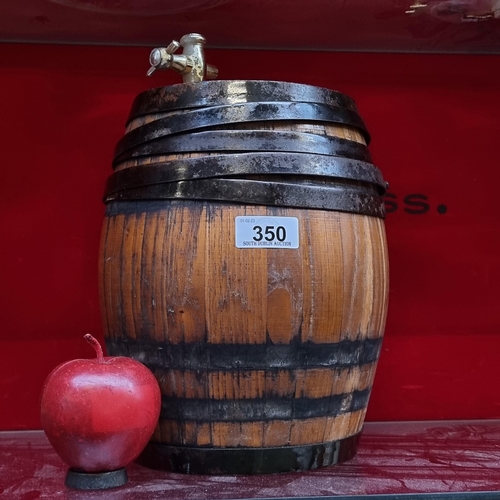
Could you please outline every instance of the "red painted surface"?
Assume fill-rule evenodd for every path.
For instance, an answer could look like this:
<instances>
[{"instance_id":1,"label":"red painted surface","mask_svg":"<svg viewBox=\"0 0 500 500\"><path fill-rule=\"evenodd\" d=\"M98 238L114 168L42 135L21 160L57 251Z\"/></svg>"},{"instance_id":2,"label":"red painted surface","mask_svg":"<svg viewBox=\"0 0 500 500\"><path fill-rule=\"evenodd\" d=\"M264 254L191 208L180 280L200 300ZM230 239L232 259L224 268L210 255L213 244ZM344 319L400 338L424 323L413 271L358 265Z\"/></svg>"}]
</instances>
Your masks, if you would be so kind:
<instances>
[{"instance_id":1,"label":"red painted surface","mask_svg":"<svg viewBox=\"0 0 500 500\"><path fill-rule=\"evenodd\" d=\"M68 361L55 368L48 376L43 388L41 402L41 425L49 441L62 460L72 469L89 472L105 472L120 469L136 459L149 441L157 424L160 412L161 400L160 388L154 375L142 364L128 357L105 357L97 341L87 333L86 340L96 346L97 357L93 359L80 359Z\"/></svg>"},{"instance_id":2,"label":"red painted surface","mask_svg":"<svg viewBox=\"0 0 500 500\"><path fill-rule=\"evenodd\" d=\"M0 466L4 473L0 477L0 491L5 498L24 499L48 498L53 499L115 499L154 500L162 497L171 500L259 499L268 498L334 498L355 495L393 495L387 499L402 498L413 493L442 493L444 497L432 495L432 499L450 499L453 492L500 492L500 421L461 421L463 422L368 423L361 438L358 454L352 460L335 466L293 473L229 476L209 476L178 474L148 469L132 463L127 467L129 482L118 490L96 491L80 493L64 488L64 479L67 469L50 446L42 432L0 432ZM469 500L477 497L471 494L465 497Z\"/></svg>"},{"instance_id":3,"label":"red painted surface","mask_svg":"<svg viewBox=\"0 0 500 500\"><path fill-rule=\"evenodd\" d=\"M4 2L0 19L1 40L55 43L79 43L109 45L134 45L151 46L168 44L172 37L177 39L190 32L201 32L213 47L287 50L292 49L351 51L412 51L468 53L499 53L498 37L500 33L499 10L497 0L428 0L421 2L416 15L405 14L414 2L410 0L355 0L343 1L321 0L293 0L289 2L250 0L185 0L176 4L162 0L23 0L23 2ZM462 22L465 15L483 15L496 10L496 18L481 22Z\"/></svg>"},{"instance_id":4,"label":"red painted surface","mask_svg":"<svg viewBox=\"0 0 500 500\"><path fill-rule=\"evenodd\" d=\"M499 365L496 360L500 345L498 306L500 294L500 226L497 197L500 174L497 143L500 124L500 56L464 56L361 54L210 50L209 61L220 68L220 78L286 80L334 88L354 97L373 137L371 148L375 163L382 169L398 207L386 217L391 265L391 292L386 337L368 413L370 420L491 418L500 416ZM178 82L178 78L162 73L148 80L145 75L149 50L131 48L4 45L0 57L0 84L3 92L0 134L2 141L2 176L0 206L0 378L0 429L39 428L39 397L44 378L58 363L77 357L91 357L81 335L89 332L102 339L97 294L97 257L103 206L100 200L116 141L122 136L124 123L134 96L147 88ZM446 206L446 214L438 213L439 206Z\"/></svg>"}]
</instances>

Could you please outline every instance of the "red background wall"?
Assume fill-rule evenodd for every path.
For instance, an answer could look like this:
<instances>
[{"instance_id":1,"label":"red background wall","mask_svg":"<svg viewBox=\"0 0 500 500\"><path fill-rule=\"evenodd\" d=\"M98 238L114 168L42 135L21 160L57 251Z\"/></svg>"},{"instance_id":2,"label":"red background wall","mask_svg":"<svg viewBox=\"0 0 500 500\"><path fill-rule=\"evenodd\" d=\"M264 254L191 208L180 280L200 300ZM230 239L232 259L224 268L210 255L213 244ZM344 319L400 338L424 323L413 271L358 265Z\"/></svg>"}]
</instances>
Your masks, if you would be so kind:
<instances>
[{"instance_id":1,"label":"red background wall","mask_svg":"<svg viewBox=\"0 0 500 500\"><path fill-rule=\"evenodd\" d=\"M500 177L497 134L500 129L500 56L361 54L208 50L209 61L219 67L221 79L261 79L294 81L337 89L354 97L372 135L372 155L391 185L386 222L391 260L391 294L386 337L369 408L368 420L500 418L499 357L500 346L500 225L497 193ZM156 73L152 79L145 78L149 48L2 45L0 53L1 122L0 249L0 429L39 428L38 405L44 377L60 362L77 357L92 357L92 351L82 338L87 331L102 339L97 290L97 256L103 207L101 197L115 143L123 133L124 122L135 94L148 88L179 82L178 76Z\"/></svg>"}]
</instances>

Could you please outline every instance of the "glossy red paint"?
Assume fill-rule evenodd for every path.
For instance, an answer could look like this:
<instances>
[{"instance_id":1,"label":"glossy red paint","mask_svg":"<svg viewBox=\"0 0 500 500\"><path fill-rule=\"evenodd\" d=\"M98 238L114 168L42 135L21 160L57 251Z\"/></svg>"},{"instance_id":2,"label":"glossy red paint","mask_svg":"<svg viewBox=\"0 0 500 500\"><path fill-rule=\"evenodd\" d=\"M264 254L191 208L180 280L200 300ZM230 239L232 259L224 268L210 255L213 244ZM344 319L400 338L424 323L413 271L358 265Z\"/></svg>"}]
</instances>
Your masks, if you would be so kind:
<instances>
[{"instance_id":1,"label":"glossy red paint","mask_svg":"<svg viewBox=\"0 0 500 500\"><path fill-rule=\"evenodd\" d=\"M42 392L41 407L41 424L52 446L65 463L72 469L89 472L113 471L125 466L137 457L150 439L158 420L161 404L160 388L152 373L142 364L130 358L122 357L103 357L101 347L93 337L86 335L88 341L98 346L96 359L74 360L62 364L55 368L47 378Z\"/></svg>"},{"instance_id":2,"label":"glossy red paint","mask_svg":"<svg viewBox=\"0 0 500 500\"><path fill-rule=\"evenodd\" d=\"M412 0L337 0L294 0L287 2L252 0L187 0L175 3L162 0L25 0L21 2L4 2L0 19L0 31L3 41L28 41L33 42L140 45L144 46L168 44L171 39L193 31L203 33L212 47L290 50L376 51L383 52L407 51L472 53L499 53L498 36L500 32L497 0L426 0L413 16L407 13L416 2ZM462 22L463 17L490 13L497 11L497 18L478 22ZM306 64L307 72L311 66Z\"/></svg>"},{"instance_id":3,"label":"glossy red paint","mask_svg":"<svg viewBox=\"0 0 500 500\"><path fill-rule=\"evenodd\" d=\"M497 188L500 184L498 161L498 131L500 127L500 56L428 55L222 50L207 50L207 60L218 67L222 79L260 79L293 81L336 89L354 97L372 135L371 151L375 162L390 183L389 213L386 222L389 246L391 282L386 336L368 412L369 420L500 418L499 364L500 230ZM39 429L39 401L43 380L56 365L70 359L90 356L81 338L87 331L102 339L99 311L97 259L103 212L101 198L106 178L111 172L112 149L121 136L133 98L145 89L179 82L178 76L158 72L147 80L149 48L3 45L0 54L0 87L3 93L0 135L3 145L0 211L0 429Z\"/></svg>"},{"instance_id":4,"label":"glossy red paint","mask_svg":"<svg viewBox=\"0 0 500 500\"><path fill-rule=\"evenodd\" d=\"M500 421L455 421L451 422L415 422L367 423L360 441L358 453L353 459L335 466L300 472L258 475L220 476L177 474L145 468L133 463L128 466L129 483L118 490L75 495L65 490L63 483L66 470L41 432L0 432L0 467L4 473L0 475L0 490L5 498L24 499L49 498L53 499L148 500L166 499L173 500L280 499L353 499L359 495L363 500L424 500L480 500L500 498ZM475 492L498 492L489 494L474 496Z\"/></svg>"}]
</instances>

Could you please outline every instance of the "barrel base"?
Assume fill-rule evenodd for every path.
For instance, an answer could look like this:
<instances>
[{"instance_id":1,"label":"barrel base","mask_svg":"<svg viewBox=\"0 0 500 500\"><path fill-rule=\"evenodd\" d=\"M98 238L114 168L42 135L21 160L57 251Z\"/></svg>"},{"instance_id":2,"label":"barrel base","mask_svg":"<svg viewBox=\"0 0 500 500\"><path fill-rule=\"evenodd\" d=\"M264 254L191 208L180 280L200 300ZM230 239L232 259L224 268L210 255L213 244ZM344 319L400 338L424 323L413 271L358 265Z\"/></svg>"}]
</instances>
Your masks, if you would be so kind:
<instances>
[{"instance_id":1,"label":"barrel base","mask_svg":"<svg viewBox=\"0 0 500 500\"><path fill-rule=\"evenodd\" d=\"M356 453L361 433L337 441L305 446L293 446L269 448L196 448L166 445L160 443L150 442L137 460L140 465L155 469L167 470L173 472L191 474L223 475L244 474L265 474L309 470L336 464L353 458Z\"/></svg>"}]
</instances>

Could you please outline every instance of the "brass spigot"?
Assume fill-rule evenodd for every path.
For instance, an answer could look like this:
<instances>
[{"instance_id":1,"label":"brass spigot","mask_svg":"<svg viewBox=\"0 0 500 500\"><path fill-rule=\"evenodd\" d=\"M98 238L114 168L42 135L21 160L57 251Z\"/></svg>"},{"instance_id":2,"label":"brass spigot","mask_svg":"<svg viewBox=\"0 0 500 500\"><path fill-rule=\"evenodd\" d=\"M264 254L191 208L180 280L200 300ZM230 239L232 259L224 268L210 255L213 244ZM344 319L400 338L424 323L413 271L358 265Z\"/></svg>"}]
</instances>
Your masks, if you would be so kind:
<instances>
[{"instance_id":1,"label":"brass spigot","mask_svg":"<svg viewBox=\"0 0 500 500\"><path fill-rule=\"evenodd\" d=\"M158 69L171 69L181 74L185 83L190 82L200 82L206 79L216 79L218 75L218 69L214 66L206 63L204 53L203 47L206 41L202 35L195 33L190 33L182 37L179 42L174 40L165 48L157 48L153 49L150 55L150 62L151 66L146 75L151 76ZM183 47L183 55L178 55L173 54L181 47Z\"/></svg>"}]
</instances>

